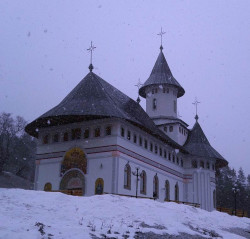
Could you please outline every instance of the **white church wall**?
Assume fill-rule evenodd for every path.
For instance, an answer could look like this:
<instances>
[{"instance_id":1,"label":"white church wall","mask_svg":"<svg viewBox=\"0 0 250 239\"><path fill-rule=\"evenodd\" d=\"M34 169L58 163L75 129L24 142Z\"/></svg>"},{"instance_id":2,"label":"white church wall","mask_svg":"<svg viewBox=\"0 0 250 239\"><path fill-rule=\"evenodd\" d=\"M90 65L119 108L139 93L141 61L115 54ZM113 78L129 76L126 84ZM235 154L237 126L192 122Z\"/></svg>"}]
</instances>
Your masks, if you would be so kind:
<instances>
[{"instance_id":1,"label":"white church wall","mask_svg":"<svg viewBox=\"0 0 250 239\"><path fill-rule=\"evenodd\" d=\"M177 117L177 90L175 87L167 86L157 87L159 86L151 86L146 89L146 110L147 114L151 117L162 116L170 116ZM153 104L153 100L156 99L156 107L154 110ZM152 89L155 93L157 88L157 93L152 94ZM163 93L163 88L165 88L165 93Z\"/></svg>"},{"instance_id":2,"label":"white church wall","mask_svg":"<svg viewBox=\"0 0 250 239\"><path fill-rule=\"evenodd\" d=\"M120 194L131 195L136 196L136 177L131 173L131 189L124 188L124 170L127 162L131 168L131 172L136 172L136 168L139 167L139 174L143 169L146 173L146 194L140 194L140 178L138 184L138 196L147 197L153 197L153 180L155 175L157 175L159 182L159 196L158 200L163 201L165 200L165 183L167 179L169 181L170 189L170 200L175 200L175 186L178 182L179 190L179 200L183 202L183 182L182 178L177 177L161 170L153 167L133 158L126 155L121 154L119 158L119 165L118 188L118 193Z\"/></svg>"}]
</instances>

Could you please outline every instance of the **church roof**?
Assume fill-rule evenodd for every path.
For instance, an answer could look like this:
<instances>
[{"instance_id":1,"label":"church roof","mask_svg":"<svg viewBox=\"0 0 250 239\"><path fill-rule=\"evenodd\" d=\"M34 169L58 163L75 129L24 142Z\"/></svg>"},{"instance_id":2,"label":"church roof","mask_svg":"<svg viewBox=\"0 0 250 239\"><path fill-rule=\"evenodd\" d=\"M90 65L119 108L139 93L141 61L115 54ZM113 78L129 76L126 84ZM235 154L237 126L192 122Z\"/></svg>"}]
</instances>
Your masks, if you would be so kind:
<instances>
[{"instance_id":1,"label":"church roof","mask_svg":"<svg viewBox=\"0 0 250 239\"><path fill-rule=\"evenodd\" d=\"M56 106L29 124L25 128L26 132L36 137L38 136L37 129L44 127L46 127L82 121L87 120L103 118L109 118L113 117L126 120L143 129L147 132L154 136L176 148L183 149L180 145L175 142L161 131L157 127L152 120L138 103L133 100L92 72L89 72L71 92Z\"/></svg>"},{"instance_id":2,"label":"church roof","mask_svg":"<svg viewBox=\"0 0 250 239\"><path fill-rule=\"evenodd\" d=\"M190 132L187 140L183 147L189 153L193 155L202 157L207 158L212 158L217 160L217 166L220 167L226 166L228 163L210 144L201 127L197 120Z\"/></svg>"},{"instance_id":3,"label":"church roof","mask_svg":"<svg viewBox=\"0 0 250 239\"><path fill-rule=\"evenodd\" d=\"M185 91L183 88L177 81L173 76L161 48L161 50L159 54L155 64L151 73L149 77L141 88L140 87L139 93L142 97L146 98L146 94L145 89L146 91L147 86L156 85L162 85L166 84L174 86L178 89L178 92L177 97L180 97L184 95Z\"/></svg>"}]
</instances>

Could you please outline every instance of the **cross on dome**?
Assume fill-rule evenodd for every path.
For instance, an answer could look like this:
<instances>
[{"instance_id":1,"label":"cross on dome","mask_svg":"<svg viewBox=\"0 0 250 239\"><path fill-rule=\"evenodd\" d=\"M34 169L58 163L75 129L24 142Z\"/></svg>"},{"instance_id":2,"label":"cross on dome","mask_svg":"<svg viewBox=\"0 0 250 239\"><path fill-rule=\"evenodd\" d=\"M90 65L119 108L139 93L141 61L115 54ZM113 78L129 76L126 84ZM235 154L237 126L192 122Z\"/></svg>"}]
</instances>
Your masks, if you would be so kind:
<instances>
[{"instance_id":1,"label":"cross on dome","mask_svg":"<svg viewBox=\"0 0 250 239\"><path fill-rule=\"evenodd\" d=\"M91 73L93 69L94 68L92 64L92 54L95 48L96 48L93 44L92 46L92 42L91 40L91 44L90 47L86 50L90 51L90 62L89 69Z\"/></svg>"},{"instance_id":2,"label":"cross on dome","mask_svg":"<svg viewBox=\"0 0 250 239\"><path fill-rule=\"evenodd\" d=\"M195 105L196 109L196 114L195 118L197 122L198 121L198 117L199 119L197 112L199 102L200 103L202 103L198 101L197 98L198 97L195 97L195 101L191 104Z\"/></svg>"},{"instance_id":3,"label":"cross on dome","mask_svg":"<svg viewBox=\"0 0 250 239\"><path fill-rule=\"evenodd\" d=\"M162 41L162 36L167 32L163 32L162 30L162 26L161 28L161 32L156 35L159 35L161 38L161 43L160 50L162 51L163 50Z\"/></svg>"}]
</instances>

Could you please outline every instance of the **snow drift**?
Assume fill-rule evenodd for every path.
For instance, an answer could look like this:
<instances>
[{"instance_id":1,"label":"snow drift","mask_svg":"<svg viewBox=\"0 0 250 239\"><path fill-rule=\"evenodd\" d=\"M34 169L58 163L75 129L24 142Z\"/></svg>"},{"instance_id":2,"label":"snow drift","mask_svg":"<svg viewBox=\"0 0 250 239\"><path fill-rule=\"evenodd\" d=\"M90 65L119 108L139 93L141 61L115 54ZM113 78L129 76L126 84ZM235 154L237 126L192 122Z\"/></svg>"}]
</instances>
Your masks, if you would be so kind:
<instances>
[{"instance_id":1,"label":"snow drift","mask_svg":"<svg viewBox=\"0 0 250 239\"><path fill-rule=\"evenodd\" d=\"M215 211L209 212L189 206L167 202L163 203L147 199L139 199L110 195L83 197L70 196L59 193L55 193L38 191L33 191L18 189L0 189L0 238L9 239L24 239L46 238L51 239L86 238L204 238L250 238L250 218L240 218ZM178 236L167 237L167 235L180 235Z\"/></svg>"}]
</instances>

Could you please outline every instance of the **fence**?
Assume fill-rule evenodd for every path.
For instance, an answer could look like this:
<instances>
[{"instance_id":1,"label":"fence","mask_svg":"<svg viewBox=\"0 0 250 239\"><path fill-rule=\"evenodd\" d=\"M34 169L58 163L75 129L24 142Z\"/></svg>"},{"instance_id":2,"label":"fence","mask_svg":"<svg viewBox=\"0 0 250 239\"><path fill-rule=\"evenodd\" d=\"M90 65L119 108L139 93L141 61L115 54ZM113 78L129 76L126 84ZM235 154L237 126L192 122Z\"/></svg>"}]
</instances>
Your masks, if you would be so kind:
<instances>
[{"instance_id":1,"label":"fence","mask_svg":"<svg viewBox=\"0 0 250 239\"><path fill-rule=\"evenodd\" d=\"M234 209L229 208L217 207L217 209L216 207L217 211L223 212L228 214L231 215L235 215L239 217L248 217L248 212L245 210L236 209L236 213Z\"/></svg>"}]
</instances>

